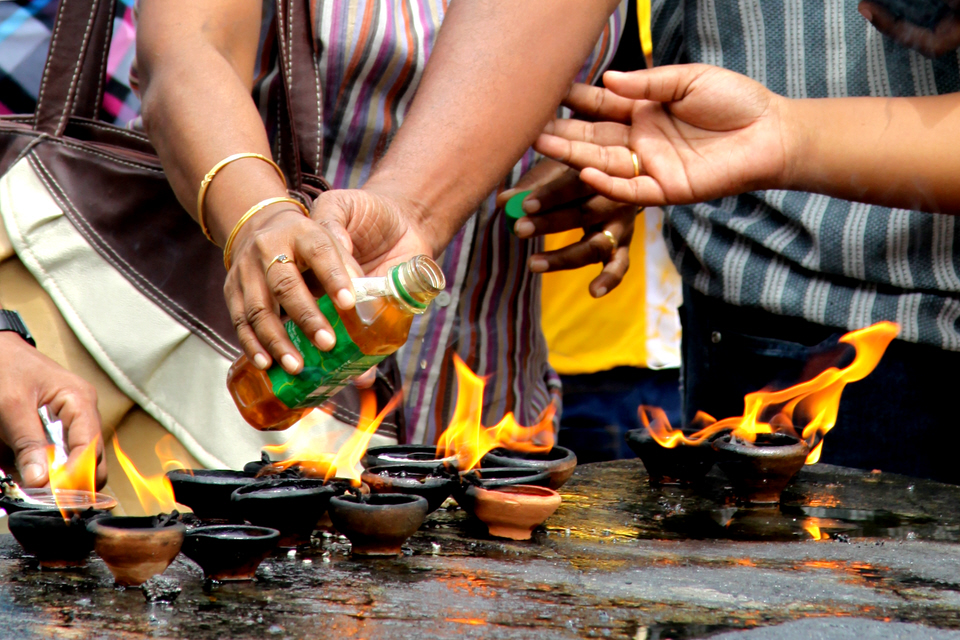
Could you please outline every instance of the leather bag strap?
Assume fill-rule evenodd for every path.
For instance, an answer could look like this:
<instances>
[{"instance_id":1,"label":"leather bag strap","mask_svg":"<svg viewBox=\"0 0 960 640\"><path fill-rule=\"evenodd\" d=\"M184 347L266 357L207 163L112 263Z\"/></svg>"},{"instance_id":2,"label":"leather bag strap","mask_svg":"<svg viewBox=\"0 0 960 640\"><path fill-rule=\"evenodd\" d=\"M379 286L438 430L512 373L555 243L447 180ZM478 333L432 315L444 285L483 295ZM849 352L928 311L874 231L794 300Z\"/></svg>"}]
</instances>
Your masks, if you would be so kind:
<instances>
[{"instance_id":1,"label":"leather bag strap","mask_svg":"<svg viewBox=\"0 0 960 640\"><path fill-rule=\"evenodd\" d=\"M71 115L95 119L99 111L106 74L106 59L112 34L115 0L61 0L51 39L50 47L39 92L34 122L35 130L54 136L62 136Z\"/></svg>"},{"instance_id":2,"label":"leather bag strap","mask_svg":"<svg viewBox=\"0 0 960 640\"><path fill-rule=\"evenodd\" d=\"M286 116L287 131L279 131L281 148L295 160L299 176L292 183L300 187L304 182L304 176L309 184L320 174L323 155L323 140L322 119L323 113L322 88L317 60L319 55L315 50L308 0L277 0L277 37L278 55L282 77L281 108Z\"/></svg>"}]
</instances>

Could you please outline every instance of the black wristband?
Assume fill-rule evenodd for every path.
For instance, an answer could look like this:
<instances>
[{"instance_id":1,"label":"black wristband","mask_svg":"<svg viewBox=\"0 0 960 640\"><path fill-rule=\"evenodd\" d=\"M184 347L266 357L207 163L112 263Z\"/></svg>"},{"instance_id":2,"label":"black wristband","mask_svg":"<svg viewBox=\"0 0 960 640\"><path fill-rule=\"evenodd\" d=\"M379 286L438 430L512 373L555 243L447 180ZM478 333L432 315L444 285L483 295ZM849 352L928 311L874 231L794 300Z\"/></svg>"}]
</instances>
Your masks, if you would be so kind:
<instances>
[{"instance_id":1,"label":"black wristband","mask_svg":"<svg viewBox=\"0 0 960 640\"><path fill-rule=\"evenodd\" d=\"M35 341L18 312L4 309L0 311L0 331L11 331L16 333L32 346L36 347Z\"/></svg>"}]
</instances>

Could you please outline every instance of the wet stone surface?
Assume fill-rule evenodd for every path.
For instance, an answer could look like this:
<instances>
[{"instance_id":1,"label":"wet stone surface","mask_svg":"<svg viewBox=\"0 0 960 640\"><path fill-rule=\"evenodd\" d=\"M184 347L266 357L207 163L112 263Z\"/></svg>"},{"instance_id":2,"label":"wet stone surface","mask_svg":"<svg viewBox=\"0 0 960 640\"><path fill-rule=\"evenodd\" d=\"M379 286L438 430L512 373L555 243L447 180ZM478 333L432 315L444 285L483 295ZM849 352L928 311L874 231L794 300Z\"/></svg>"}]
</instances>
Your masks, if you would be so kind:
<instances>
[{"instance_id":1,"label":"wet stone surface","mask_svg":"<svg viewBox=\"0 0 960 640\"><path fill-rule=\"evenodd\" d=\"M173 603L148 603L140 589L116 589L103 562L92 557L84 570L42 572L9 535L0 535L0 638L385 638L581 638L680 639L720 635L724 638L960 638L960 487L819 465L804 470L784 494L785 503L780 510L737 510L722 475L714 470L700 489L651 488L638 460L582 466L561 492L565 502L530 542L495 541L457 509L441 508L406 545L405 555L396 559L353 560L346 540L334 534L317 535L312 546L265 560L254 583L204 584L199 568L181 555L164 575L177 581L183 591Z\"/></svg>"}]
</instances>

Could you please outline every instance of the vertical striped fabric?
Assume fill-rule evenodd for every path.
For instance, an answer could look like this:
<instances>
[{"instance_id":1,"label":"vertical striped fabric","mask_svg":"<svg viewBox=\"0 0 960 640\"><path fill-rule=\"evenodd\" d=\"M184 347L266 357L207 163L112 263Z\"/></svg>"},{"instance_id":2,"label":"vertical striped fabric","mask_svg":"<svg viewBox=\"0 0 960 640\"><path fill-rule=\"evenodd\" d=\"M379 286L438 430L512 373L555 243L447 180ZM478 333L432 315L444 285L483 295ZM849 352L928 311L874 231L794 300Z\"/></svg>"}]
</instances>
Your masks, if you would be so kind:
<instances>
[{"instance_id":1,"label":"vertical striped fabric","mask_svg":"<svg viewBox=\"0 0 960 640\"><path fill-rule=\"evenodd\" d=\"M456 392L451 356L458 353L477 374L489 376L485 401L485 419L490 425L512 410L522 423L532 423L559 391L559 381L547 362L547 351L540 327L540 281L526 269L527 258L541 247L541 242L520 241L508 232L502 213L493 207L493 193L451 243L440 260L449 284L426 315L415 320L408 343L399 354L404 379L409 441L432 443L446 426ZM311 12L320 55L318 66L324 93L324 143L323 174L336 189L362 186L386 148L408 109L439 31L447 5L446 0L314 0ZM580 72L580 81L593 82L613 57L626 13L625 1L611 17L601 38ZM508 187L534 163L534 154L528 151L505 182Z\"/></svg>"},{"instance_id":2,"label":"vertical striped fabric","mask_svg":"<svg viewBox=\"0 0 960 640\"><path fill-rule=\"evenodd\" d=\"M684 280L702 292L740 306L752 306L830 326L855 329L882 319L899 321L903 339L960 351L960 231L954 217L866 205L800 192L766 191L696 205L670 207L665 237ZM960 91L960 54L954 52L932 61L880 34L857 13L857 0L656 0L653 8L655 56L659 63L700 62L722 66L758 80L777 93L793 98L860 96L920 96Z\"/></svg>"}]
</instances>

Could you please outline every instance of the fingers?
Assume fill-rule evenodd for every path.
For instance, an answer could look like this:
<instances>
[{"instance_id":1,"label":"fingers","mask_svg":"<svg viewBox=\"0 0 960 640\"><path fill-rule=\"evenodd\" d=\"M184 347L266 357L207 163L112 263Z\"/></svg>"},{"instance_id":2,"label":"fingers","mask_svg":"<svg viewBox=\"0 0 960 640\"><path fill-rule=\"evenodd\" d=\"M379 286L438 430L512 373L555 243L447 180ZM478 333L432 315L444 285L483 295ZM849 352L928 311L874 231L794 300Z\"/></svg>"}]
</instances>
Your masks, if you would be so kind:
<instances>
[{"instance_id":1,"label":"fingers","mask_svg":"<svg viewBox=\"0 0 960 640\"><path fill-rule=\"evenodd\" d=\"M577 113L590 119L616 122L627 124L631 123L631 115L635 102L627 97L620 96L610 90L579 83L575 83L562 103ZM551 129L556 123L548 124L547 129Z\"/></svg>"},{"instance_id":2,"label":"fingers","mask_svg":"<svg viewBox=\"0 0 960 640\"><path fill-rule=\"evenodd\" d=\"M625 146L603 146L577 140L571 140L561 137L548 134L541 134L533 146L539 152L577 169L583 169L590 167L597 169L608 175L628 178L635 177L635 172L631 150ZM638 169L643 173L642 162Z\"/></svg>"},{"instance_id":3,"label":"fingers","mask_svg":"<svg viewBox=\"0 0 960 640\"><path fill-rule=\"evenodd\" d=\"M641 176L629 179L614 177L594 168L586 168L581 173L581 180L595 189L597 193L615 201L635 204L639 206L664 206L668 204L685 204L686 202L675 199L668 203L663 189L657 181L649 176Z\"/></svg>"},{"instance_id":4,"label":"fingers","mask_svg":"<svg viewBox=\"0 0 960 640\"><path fill-rule=\"evenodd\" d=\"M522 176L512 188L503 191L497 196L496 207L501 208L505 206L508 200L521 191L530 190L551 182L560 177L569 170L566 166L548 158L544 158Z\"/></svg>"},{"instance_id":5,"label":"fingers","mask_svg":"<svg viewBox=\"0 0 960 640\"><path fill-rule=\"evenodd\" d=\"M603 268L600 274L589 284L589 291L593 297L600 298L619 286L627 272L630 264L629 253L629 245L632 237L620 240L627 245L618 247L612 258Z\"/></svg>"},{"instance_id":6,"label":"fingers","mask_svg":"<svg viewBox=\"0 0 960 640\"><path fill-rule=\"evenodd\" d=\"M96 480L97 488L102 488L107 479L107 465L101 435L101 419L97 406L97 395L93 386L79 380L73 388L58 392L52 401L47 404L62 422L64 431L64 440L68 455L67 465L75 465L89 448L93 446L96 463Z\"/></svg>"},{"instance_id":7,"label":"fingers","mask_svg":"<svg viewBox=\"0 0 960 640\"><path fill-rule=\"evenodd\" d=\"M629 146L630 127L624 124L609 122L599 122L595 123L572 119L556 119L549 135L553 135L571 140L576 140L603 146Z\"/></svg>"},{"instance_id":8,"label":"fingers","mask_svg":"<svg viewBox=\"0 0 960 640\"><path fill-rule=\"evenodd\" d=\"M652 69L626 73L608 70L603 77L604 84L612 94L621 100L644 100L669 103L681 100L685 97L696 80L713 67L708 65L698 64L686 64L682 65L669 65Z\"/></svg>"},{"instance_id":9,"label":"fingers","mask_svg":"<svg viewBox=\"0 0 960 640\"><path fill-rule=\"evenodd\" d=\"M601 297L619 285L629 266L629 245L632 238L632 221L636 210L631 206L627 212L620 206L619 217L612 220L599 231L587 232L582 240L557 250L531 256L529 263L531 271L539 273L575 269L600 262L605 265L601 273L591 282L590 293L595 297Z\"/></svg>"},{"instance_id":10,"label":"fingers","mask_svg":"<svg viewBox=\"0 0 960 640\"><path fill-rule=\"evenodd\" d=\"M267 288L272 294L273 298L318 348L324 351L332 349L336 341L329 323L319 310L313 294L309 290L301 274L300 270L294 262L283 263L274 262L265 266L265 276Z\"/></svg>"},{"instance_id":11,"label":"fingers","mask_svg":"<svg viewBox=\"0 0 960 640\"><path fill-rule=\"evenodd\" d=\"M367 389L373 386L376 380L377 367L373 367L362 374L358 376L353 380L353 384L360 389Z\"/></svg>"},{"instance_id":12,"label":"fingers","mask_svg":"<svg viewBox=\"0 0 960 640\"><path fill-rule=\"evenodd\" d=\"M20 410L5 418L6 423L9 419L10 446L14 454L17 468L20 473L23 485L27 487L40 487L48 483L48 464L46 450L47 443L45 434L36 409L28 405L23 405Z\"/></svg>"}]
</instances>

